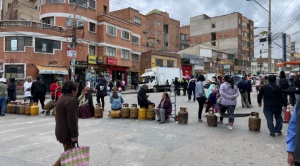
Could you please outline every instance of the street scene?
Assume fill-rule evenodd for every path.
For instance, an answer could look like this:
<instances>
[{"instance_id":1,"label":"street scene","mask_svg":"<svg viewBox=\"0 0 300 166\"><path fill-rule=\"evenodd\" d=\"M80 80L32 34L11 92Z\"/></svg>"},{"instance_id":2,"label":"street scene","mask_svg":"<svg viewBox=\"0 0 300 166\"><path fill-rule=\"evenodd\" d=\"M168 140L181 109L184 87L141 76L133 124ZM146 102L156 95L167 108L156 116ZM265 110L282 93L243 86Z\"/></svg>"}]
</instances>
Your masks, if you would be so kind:
<instances>
[{"instance_id":1,"label":"street scene","mask_svg":"<svg viewBox=\"0 0 300 166\"><path fill-rule=\"evenodd\" d=\"M198 106L197 102L188 102L187 96L178 96L176 99L179 112L179 107L186 107L188 112L188 124L186 125L176 123L172 118L169 123L160 124L156 121L129 119L114 119L107 117L110 104L105 107L103 118L97 119L93 118L87 119L79 119L79 142L81 146L90 146L90 165L198 165L205 165L209 166L222 165L287 165L286 158L286 146L285 139L287 124L283 124L283 136L270 137L265 118L262 112L262 108L257 107L256 96L258 95L254 91L251 95L253 103L253 108L242 108L239 101L236 109L236 113L242 113L259 112L261 120L261 128L260 132L251 132L248 128L248 117L236 117L233 130L228 130L226 125L228 118L224 118L224 124L218 124L218 127L208 127L206 123L198 123L197 112ZM29 166L34 166L51 165L56 161L63 149L60 143L56 140L55 133L55 119L53 115L45 116L31 116L11 114L7 114L0 121L2 128L0 132L0 143L2 151L0 158L0 165ZM133 91L129 91L133 94L123 94L125 102L130 104L137 103L137 94ZM149 93L149 99L155 103L159 103L162 92L157 93ZM105 97L105 102L108 103L108 97ZM203 119L206 120L203 113Z\"/></svg>"}]
</instances>

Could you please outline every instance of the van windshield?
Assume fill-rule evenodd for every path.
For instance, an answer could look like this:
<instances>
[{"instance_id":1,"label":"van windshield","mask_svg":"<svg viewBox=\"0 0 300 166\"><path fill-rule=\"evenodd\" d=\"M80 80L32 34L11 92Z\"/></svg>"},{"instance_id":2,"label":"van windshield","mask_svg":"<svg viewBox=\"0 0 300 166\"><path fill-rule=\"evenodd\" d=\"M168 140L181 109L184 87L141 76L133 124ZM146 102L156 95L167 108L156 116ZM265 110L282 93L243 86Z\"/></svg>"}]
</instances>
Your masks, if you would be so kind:
<instances>
[{"instance_id":1,"label":"van windshield","mask_svg":"<svg viewBox=\"0 0 300 166\"><path fill-rule=\"evenodd\" d=\"M149 83L150 81L150 76L146 76L141 78L142 83Z\"/></svg>"}]
</instances>

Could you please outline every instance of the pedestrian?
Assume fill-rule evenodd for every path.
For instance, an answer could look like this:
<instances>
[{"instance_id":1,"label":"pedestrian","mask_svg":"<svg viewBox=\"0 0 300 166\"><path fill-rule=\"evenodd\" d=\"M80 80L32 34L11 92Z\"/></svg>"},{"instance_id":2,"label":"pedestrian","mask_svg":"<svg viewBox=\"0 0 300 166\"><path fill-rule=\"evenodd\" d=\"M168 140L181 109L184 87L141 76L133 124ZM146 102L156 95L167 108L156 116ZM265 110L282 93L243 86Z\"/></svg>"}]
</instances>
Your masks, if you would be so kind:
<instances>
[{"instance_id":1,"label":"pedestrian","mask_svg":"<svg viewBox=\"0 0 300 166\"><path fill-rule=\"evenodd\" d=\"M205 78L201 73L198 77L195 89L195 95L196 99L198 102L199 107L198 112L198 120L199 122L203 122L202 117L201 119L202 114L203 106L207 99L206 96L204 88L203 81L205 81Z\"/></svg>"},{"instance_id":2,"label":"pedestrian","mask_svg":"<svg viewBox=\"0 0 300 166\"><path fill-rule=\"evenodd\" d=\"M87 80L86 83L86 88L87 86L90 90L91 88L90 80Z\"/></svg>"},{"instance_id":3,"label":"pedestrian","mask_svg":"<svg viewBox=\"0 0 300 166\"><path fill-rule=\"evenodd\" d=\"M9 78L9 83L7 88L8 96L8 100L11 101L15 101L16 99L16 87L15 78Z\"/></svg>"},{"instance_id":4,"label":"pedestrian","mask_svg":"<svg viewBox=\"0 0 300 166\"><path fill-rule=\"evenodd\" d=\"M50 86L51 97L52 101L56 101L55 102L57 101L60 96L61 98L62 93L61 92L61 87L59 83L59 79L57 78L55 78L53 82Z\"/></svg>"},{"instance_id":5,"label":"pedestrian","mask_svg":"<svg viewBox=\"0 0 300 166\"><path fill-rule=\"evenodd\" d=\"M75 143L78 142L78 138L79 134L78 129L78 122L79 108L77 102L78 104L76 97L78 91L78 87L76 83L71 81L66 81L62 88L62 92L63 94L61 98L57 101L56 106L56 113L55 120L56 122L55 131L56 138L62 145L63 143L64 151L66 151L75 147ZM59 166L61 165L60 161L60 157L55 163L54 166Z\"/></svg>"},{"instance_id":6,"label":"pedestrian","mask_svg":"<svg viewBox=\"0 0 300 166\"><path fill-rule=\"evenodd\" d=\"M209 81L210 84L206 94L206 98L209 98L210 94L211 94L213 89L217 89L216 90L218 94L218 90L219 88L216 82L216 80L217 79L213 78L210 80ZM209 115L208 114L208 112L210 108L212 105L210 101L211 100L208 100L205 112L205 116ZM216 96L217 98L217 93Z\"/></svg>"},{"instance_id":7,"label":"pedestrian","mask_svg":"<svg viewBox=\"0 0 300 166\"><path fill-rule=\"evenodd\" d=\"M0 78L0 100L1 108L1 112L0 116L5 116L6 107L7 101L7 93L8 95L7 88L6 79L4 78Z\"/></svg>"},{"instance_id":8,"label":"pedestrian","mask_svg":"<svg viewBox=\"0 0 300 166\"><path fill-rule=\"evenodd\" d=\"M262 105L262 99L264 99L264 104L263 111L267 121L267 125L270 132L270 136L275 137L275 133L279 134L280 135L282 134L281 129L282 131L282 122L283 120L281 115L282 109L282 105L284 106L283 110L286 110L287 104L287 100L283 95L283 93L281 89L277 84L276 86L276 76L272 75L269 75L268 80L269 83L263 86L260 91L257 97L257 101L260 108ZM274 126L273 121L273 117L275 117L276 122L275 129Z\"/></svg>"},{"instance_id":9,"label":"pedestrian","mask_svg":"<svg viewBox=\"0 0 300 166\"><path fill-rule=\"evenodd\" d=\"M167 122L169 122L170 118L171 117L169 117L172 112L172 105L171 100L168 93L166 92L165 91L162 95L162 99L161 99L160 103L157 108L158 108L155 112L157 117L157 121L161 124Z\"/></svg>"},{"instance_id":10,"label":"pedestrian","mask_svg":"<svg viewBox=\"0 0 300 166\"><path fill-rule=\"evenodd\" d=\"M109 89L110 87L109 92L112 92L112 89L114 86L112 81L110 81L109 84Z\"/></svg>"},{"instance_id":11,"label":"pedestrian","mask_svg":"<svg viewBox=\"0 0 300 166\"><path fill-rule=\"evenodd\" d=\"M248 91L249 85L246 80L246 77L244 76L242 76L242 79L238 82L237 86L241 95L241 98L242 108L251 108L249 104L248 97Z\"/></svg>"},{"instance_id":12,"label":"pedestrian","mask_svg":"<svg viewBox=\"0 0 300 166\"><path fill-rule=\"evenodd\" d=\"M250 107L254 107L252 105L251 98L252 86L252 82L251 75L248 75L246 82L248 83L248 87L246 91L247 91L248 98L248 102Z\"/></svg>"},{"instance_id":13,"label":"pedestrian","mask_svg":"<svg viewBox=\"0 0 300 166\"><path fill-rule=\"evenodd\" d=\"M297 91L289 91L289 95L288 93L289 97L289 102L291 105L292 106L293 106L294 108L296 99L295 96L295 92ZM290 73L289 78L290 83L291 81L291 86L289 87L295 87L294 81L295 79L295 74L294 73Z\"/></svg>"},{"instance_id":14,"label":"pedestrian","mask_svg":"<svg viewBox=\"0 0 300 166\"><path fill-rule=\"evenodd\" d=\"M209 96L207 100L207 101L210 105L214 111L214 114L218 117L220 117L220 115L217 103L217 97L218 89L216 86L210 91L212 91ZM207 113L204 114L207 116ZM206 110L208 110L207 108Z\"/></svg>"},{"instance_id":15,"label":"pedestrian","mask_svg":"<svg viewBox=\"0 0 300 166\"><path fill-rule=\"evenodd\" d=\"M112 94L111 92L110 97L111 109L114 110L120 110L122 109L122 105L124 102L124 100L121 93L118 90L117 86L116 86L112 88Z\"/></svg>"},{"instance_id":16,"label":"pedestrian","mask_svg":"<svg viewBox=\"0 0 300 166\"><path fill-rule=\"evenodd\" d=\"M257 76L256 79L255 83L256 89L257 94L258 93L260 89L261 85L261 81L260 77Z\"/></svg>"},{"instance_id":17,"label":"pedestrian","mask_svg":"<svg viewBox=\"0 0 300 166\"><path fill-rule=\"evenodd\" d=\"M74 80L78 85L78 92L76 98L77 98L81 95L82 91L84 88L84 84L82 80L81 80L79 75L77 74L75 74L74 79Z\"/></svg>"},{"instance_id":18,"label":"pedestrian","mask_svg":"<svg viewBox=\"0 0 300 166\"><path fill-rule=\"evenodd\" d=\"M147 85L143 85L138 92L137 97L138 104L140 107L144 107L144 108L148 109L149 104L154 104L149 100L148 99L149 95L146 94L147 90L148 90L148 86Z\"/></svg>"},{"instance_id":19,"label":"pedestrian","mask_svg":"<svg viewBox=\"0 0 300 166\"><path fill-rule=\"evenodd\" d=\"M135 78L133 83L134 87L135 92L136 91L138 86L138 82Z\"/></svg>"},{"instance_id":20,"label":"pedestrian","mask_svg":"<svg viewBox=\"0 0 300 166\"><path fill-rule=\"evenodd\" d=\"M289 79L287 78L286 77L286 76L284 71L281 71L279 76L276 81L276 84L279 85L280 89L281 88L283 95L286 99L286 101L288 100L287 95L288 97L288 93L287 91L291 86L292 85Z\"/></svg>"},{"instance_id":21,"label":"pedestrian","mask_svg":"<svg viewBox=\"0 0 300 166\"><path fill-rule=\"evenodd\" d=\"M297 102L299 100L300 96L300 74L298 74L298 76L297 74L295 78L294 85L295 87L299 89L298 90L296 89L295 95L296 101Z\"/></svg>"},{"instance_id":22,"label":"pedestrian","mask_svg":"<svg viewBox=\"0 0 300 166\"><path fill-rule=\"evenodd\" d=\"M45 83L41 80L41 76L39 74L36 78L36 81L33 82L31 88L31 93L33 96L33 102L38 103L39 100L42 108L42 109L44 109L44 105L46 92L46 87ZM46 112L43 110L42 113L43 114Z\"/></svg>"},{"instance_id":23,"label":"pedestrian","mask_svg":"<svg viewBox=\"0 0 300 166\"><path fill-rule=\"evenodd\" d=\"M33 102L31 91L32 81L32 77L30 76L29 75L26 79L26 80L24 84L24 102L31 102L29 103Z\"/></svg>"},{"instance_id":24,"label":"pedestrian","mask_svg":"<svg viewBox=\"0 0 300 166\"><path fill-rule=\"evenodd\" d=\"M237 103L237 98L239 95L239 91L237 87L234 83L234 80L229 75L225 75L224 78L224 80L225 82L221 84L220 89L220 94L221 100L219 104L220 104L220 111L222 114L226 112L226 110L227 110L229 117L228 122L228 126L226 127L230 130L233 130L234 118L234 113ZM219 123L223 124L223 117L221 117Z\"/></svg>"},{"instance_id":25,"label":"pedestrian","mask_svg":"<svg viewBox=\"0 0 300 166\"><path fill-rule=\"evenodd\" d=\"M183 78L181 82L181 86L183 89L183 96L186 96L187 87L188 85L188 80L187 82L186 78Z\"/></svg>"},{"instance_id":26,"label":"pedestrian","mask_svg":"<svg viewBox=\"0 0 300 166\"><path fill-rule=\"evenodd\" d=\"M101 105L103 108L103 112L104 110L105 104L104 97L107 96L107 82L103 75L101 73L99 76L99 80L96 86L96 98L97 96L96 100L99 105L100 103L100 98L101 100Z\"/></svg>"},{"instance_id":27,"label":"pedestrian","mask_svg":"<svg viewBox=\"0 0 300 166\"><path fill-rule=\"evenodd\" d=\"M188 101L192 100L191 99L192 94L193 96L193 100L195 103L195 94L196 80L193 75L192 77L191 75L191 78L188 83L188 89L187 87L188 93Z\"/></svg>"},{"instance_id":28,"label":"pedestrian","mask_svg":"<svg viewBox=\"0 0 300 166\"><path fill-rule=\"evenodd\" d=\"M91 116L92 117L94 117L94 108L93 99L90 89L91 88L85 87L82 92L82 94L78 97L79 105L80 110L82 108L80 107L88 106Z\"/></svg>"},{"instance_id":29,"label":"pedestrian","mask_svg":"<svg viewBox=\"0 0 300 166\"><path fill-rule=\"evenodd\" d=\"M175 77L174 85L175 87L175 91L177 96L180 96L180 81L178 77Z\"/></svg>"}]
</instances>

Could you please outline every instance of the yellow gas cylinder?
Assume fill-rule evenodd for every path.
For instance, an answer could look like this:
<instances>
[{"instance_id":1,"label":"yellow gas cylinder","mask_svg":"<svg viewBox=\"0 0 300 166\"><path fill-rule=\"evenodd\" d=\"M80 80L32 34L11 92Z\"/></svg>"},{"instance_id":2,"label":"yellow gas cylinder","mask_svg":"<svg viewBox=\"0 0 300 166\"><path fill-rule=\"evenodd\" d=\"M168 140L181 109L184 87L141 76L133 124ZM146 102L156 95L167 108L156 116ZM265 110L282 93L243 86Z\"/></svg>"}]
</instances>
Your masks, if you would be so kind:
<instances>
[{"instance_id":1,"label":"yellow gas cylinder","mask_svg":"<svg viewBox=\"0 0 300 166\"><path fill-rule=\"evenodd\" d=\"M11 110L12 104L9 102L6 107L6 113L11 113Z\"/></svg>"},{"instance_id":2,"label":"yellow gas cylinder","mask_svg":"<svg viewBox=\"0 0 300 166\"><path fill-rule=\"evenodd\" d=\"M32 103L34 104L30 107L30 115L33 116L37 116L39 114L39 110L38 103L34 102L36 103Z\"/></svg>"},{"instance_id":3,"label":"yellow gas cylinder","mask_svg":"<svg viewBox=\"0 0 300 166\"><path fill-rule=\"evenodd\" d=\"M155 113L154 108L154 104L149 104L147 111L147 118L146 116L147 120L155 120Z\"/></svg>"},{"instance_id":4,"label":"yellow gas cylinder","mask_svg":"<svg viewBox=\"0 0 300 166\"><path fill-rule=\"evenodd\" d=\"M96 104L94 110L95 118L103 118L103 109L100 103L98 104Z\"/></svg>"},{"instance_id":5,"label":"yellow gas cylinder","mask_svg":"<svg viewBox=\"0 0 300 166\"><path fill-rule=\"evenodd\" d=\"M110 110L108 116L112 118L121 118L121 110L112 110L111 112Z\"/></svg>"},{"instance_id":6,"label":"yellow gas cylinder","mask_svg":"<svg viewBox=\"0 0 300 166\"><path fill-rule=\"evenodd\" d=\"M30 110L32 103L27 103L25 106L25 115L30 115Z\"/></svg>"},{"instance_id":7,"label":"yellow gas cylinder","mask_svg":"<svg viewBox=\"0 0 300 166\"><path fill-rule=\"evenodd\" d=\"M16 112L16 103L14 102L13 101L10 109L10 113L15 114Z\"/></svg>"},{"instance_id":8,"label":"yellow gas cylinder","mask_svg":"<svg viewBox=\"0 0 300 166\"><path fill-rule=\"evenodd\" d=\"M21 114L25 114L25 104L23 102L20 106L20 110L19 113Z\"/></svg>"},{"instance_id":9,"label":"yellow gas cylinder","mask_svg":"<svg viewBox=\"0 0 300 166\"><path fill-rule=\"evenodd\" d=\"M138 117L138 111L137 104L132 104L130 110L130 118L133 119L137 119Z\"/></svg>"},{"instance_id":10,"label":"yellow gas cylinder","mask_svg":"<svg viewBox=\"0 0 300 166\"><path fill-rule=\"evenodd\" d=\"M16 114L20 114L20 110L21 106L18 102L15 107L17 108L15 108L16 112L15 110Z\"/></svg>"},{"instance_id":11,"label":"yellow gas cylinder","mask_svg":"<svg viewBox=\"0 0 300 166\"><path fill-rule=\"evenodd\" d=\"M145 120L147 117L147 109L143 107L141 107L140 109L139 107L138 114L138 119L141 120Z\"/></svg>"},{"instance_id":12,"label":"yellow gas cylinder","mask_svg":"<svg viewBox=\"0 0 300 166\"><path fill-rule=\"evenodd\" d=\"M122 118L129 118L130 116L130 111L129 104L128 103L124 103L123 106L123 108L121 110L121 114Z\"/></svg>"}]
</instances>

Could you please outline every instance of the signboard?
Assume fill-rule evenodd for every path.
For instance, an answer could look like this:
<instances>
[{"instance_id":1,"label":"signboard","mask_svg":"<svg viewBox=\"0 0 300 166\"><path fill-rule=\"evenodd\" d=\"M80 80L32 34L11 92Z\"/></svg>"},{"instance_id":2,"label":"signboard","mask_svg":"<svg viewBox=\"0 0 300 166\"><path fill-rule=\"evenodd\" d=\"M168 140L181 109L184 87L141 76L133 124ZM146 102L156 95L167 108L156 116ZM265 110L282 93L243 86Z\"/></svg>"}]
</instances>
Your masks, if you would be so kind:
<instances>
[{"instance_id":1,"label":"signboard","mask_svg":"<svg viewBox=\"0 0 300 166\"><path fill-rule=\"evenodd\" d=\"M88 55L88 64L96 64L96 58L98 58L94 55Z\"/></svg>"},{"instance_id":2,"label":"signboard","mask_svg":"<svg viewBox=\"0 0 300 166\"><path fill-rule=\"evenodd\" d=\"M74 65L76 68L87 68L88 64L86 61L76 61Z\"/></svg>"},{"instance_id":3,"label":"signboard","mask_svg":"<svg viewBox=\"0 0 300 166\"><path fill-rule=\"evenodd\" d=\"M76 58L77 54L76 48L72 48L68 47L67 50L67 57L70 58Z\"/></svg>"},{"instance_id":4,"label":"signboard","mask_svg":"<svg viewBox=\"0 0 300 166\"><path fill-rule=\"evenodd\" d=\"M106 63L110 65L117 65L117 59L115 58L106 57Z\"/></svg>"},{"instance_id":5,"label":"signboard","mask_svg":"<svg viewBox=\"0 0 300 166\"><path fill-rule=\"evenodd\" d=\"M196 65L194 65L194 70L204 70L204 66Z\"/></svg>"}]
</instances>

